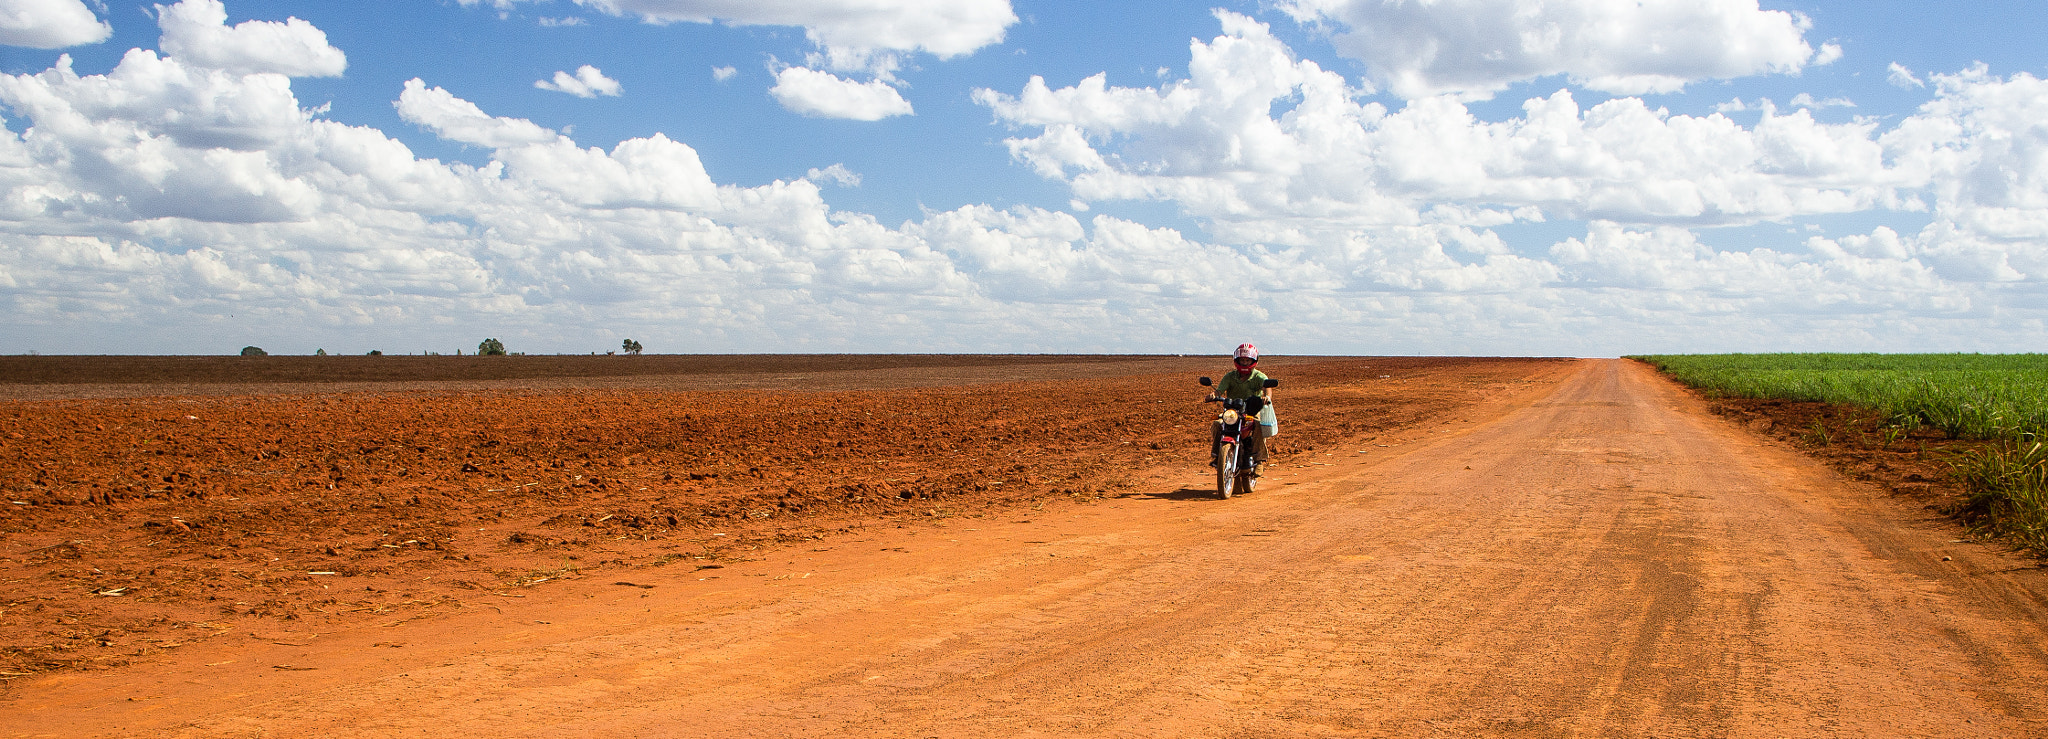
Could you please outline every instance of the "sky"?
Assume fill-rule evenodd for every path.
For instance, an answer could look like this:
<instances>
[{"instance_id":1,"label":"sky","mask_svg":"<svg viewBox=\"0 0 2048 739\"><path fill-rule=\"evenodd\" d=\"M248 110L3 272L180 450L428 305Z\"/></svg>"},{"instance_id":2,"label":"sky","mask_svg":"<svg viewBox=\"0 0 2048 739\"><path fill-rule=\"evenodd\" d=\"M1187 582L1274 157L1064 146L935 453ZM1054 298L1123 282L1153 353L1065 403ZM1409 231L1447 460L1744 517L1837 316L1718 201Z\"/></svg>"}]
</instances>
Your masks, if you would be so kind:
<instances>
[{"instance_id":1,"label":"sky","mask_svg":"<svg viewBox=\"0 0 2048 739\"><path fill-rule=\"evenodd\" d=\"M1216 353L1248 341L1273 354L1594 356L1737 351L2025 352L2048 351L2048 5L2010 0L1959 3L1718 0L1232 0L1211 3L994 0L223 0L0 0L0 354L230 354L252 344L275 354L452 353L496 337L515 353L594 353L637 339L651 353Z\"/></svg>"}]
</instances>

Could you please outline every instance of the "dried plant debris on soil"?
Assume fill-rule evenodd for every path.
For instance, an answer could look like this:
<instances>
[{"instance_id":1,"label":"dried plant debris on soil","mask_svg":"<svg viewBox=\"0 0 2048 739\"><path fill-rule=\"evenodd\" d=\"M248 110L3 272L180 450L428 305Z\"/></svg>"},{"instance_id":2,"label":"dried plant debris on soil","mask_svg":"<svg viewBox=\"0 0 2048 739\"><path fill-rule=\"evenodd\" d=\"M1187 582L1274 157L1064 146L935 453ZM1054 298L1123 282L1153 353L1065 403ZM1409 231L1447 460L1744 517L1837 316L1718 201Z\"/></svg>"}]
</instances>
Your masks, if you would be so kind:
<instances>
[{"instance_id":1,"label":"dried plant debris on soil","mask_svg":"<svg viewBox=\"0 0 2048 739\"><path fill-rule=\"evenodd\" d=\"M1130 494L1133 470L1202 468L1211 413L1189 371L1049 380L1043 362L1016 365L1004 383L915 387L915 368L885 369L896 389L817 392L557 388L134 397L0 402L0 671L4 679L56 669L110 667L265 622L331 627L421 619L557 580L639 568L713 568L781 541L812 538L877 522L979 515L1002 507ZM1423 421L1557 366L1544 360L1374 359L1273 361L1272 373L1283 378L1281 458Z\"/></svg>"}]
</instances>

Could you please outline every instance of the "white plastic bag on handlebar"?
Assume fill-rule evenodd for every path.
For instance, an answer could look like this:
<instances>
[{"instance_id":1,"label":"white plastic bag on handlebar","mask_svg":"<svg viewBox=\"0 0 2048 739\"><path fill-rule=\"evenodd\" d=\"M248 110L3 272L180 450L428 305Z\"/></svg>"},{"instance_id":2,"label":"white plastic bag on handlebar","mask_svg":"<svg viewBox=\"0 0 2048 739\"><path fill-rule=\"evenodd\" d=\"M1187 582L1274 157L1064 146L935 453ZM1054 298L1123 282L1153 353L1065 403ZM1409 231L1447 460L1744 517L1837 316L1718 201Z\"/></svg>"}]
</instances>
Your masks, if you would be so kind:
<instances>
[{"instance_id":1,"label":"white plastic bag on handlebar","mask_svg":"<svg viewBox=\"0 0 2048 739\"><path fill-rule=\"evenodd\" d=\"M1272 405L1269 401L1261 410L1258 415L1258 420L1262 428L1261 430L1265 438L1271 438L1279 435L1277 418Z\"/></svg>"}]
</instances>

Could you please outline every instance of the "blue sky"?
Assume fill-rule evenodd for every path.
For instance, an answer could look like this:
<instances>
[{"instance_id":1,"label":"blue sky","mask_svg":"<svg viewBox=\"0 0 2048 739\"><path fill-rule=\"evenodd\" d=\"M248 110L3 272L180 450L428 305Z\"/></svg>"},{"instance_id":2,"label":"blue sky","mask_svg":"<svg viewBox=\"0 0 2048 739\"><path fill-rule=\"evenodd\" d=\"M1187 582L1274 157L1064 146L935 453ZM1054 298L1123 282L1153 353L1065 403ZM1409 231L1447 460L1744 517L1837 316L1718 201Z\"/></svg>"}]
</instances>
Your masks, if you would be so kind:
<instances>
[{"instance_id":1,"label":"blue sky","mask_svg":"<svg viewBox=\"0 0 2048 739\"><path fill-rule=\"evenodd\" d=\"M2037 4L1690 0L1303 0L1185 3L587 0L143 3L0 0L0 353L229 353L251 343L278 353L453 351L491 335L529 353L603 351L635 337L653 352L1207 352L1251 340L1278 354L1607 354L1688 351L2040 351L2048 332L2048 91Z\"/></svg>"}]
</instances>

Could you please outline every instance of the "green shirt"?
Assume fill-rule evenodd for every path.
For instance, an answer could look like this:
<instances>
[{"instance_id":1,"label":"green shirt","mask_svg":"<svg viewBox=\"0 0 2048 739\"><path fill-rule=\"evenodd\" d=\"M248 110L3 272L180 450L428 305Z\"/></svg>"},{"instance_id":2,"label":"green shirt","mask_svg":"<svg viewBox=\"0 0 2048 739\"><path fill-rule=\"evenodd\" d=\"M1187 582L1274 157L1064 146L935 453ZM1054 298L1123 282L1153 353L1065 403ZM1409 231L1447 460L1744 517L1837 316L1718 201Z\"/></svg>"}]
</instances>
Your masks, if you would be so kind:
<instances>
[{"instance_id":1,"label":"green shirt","mask_svg":"<svg viewBox=\"0 0 2048 739\"><path fill-rule=\"evenodd\" d=\"M1264 373L1255 369L1247 377L1234 369L1225 375L1217 385L1217 392L1222 398L1241 399L1259 396L1265 391L1264 384L1267 377Z\"/></svg>"}]
</instances>

